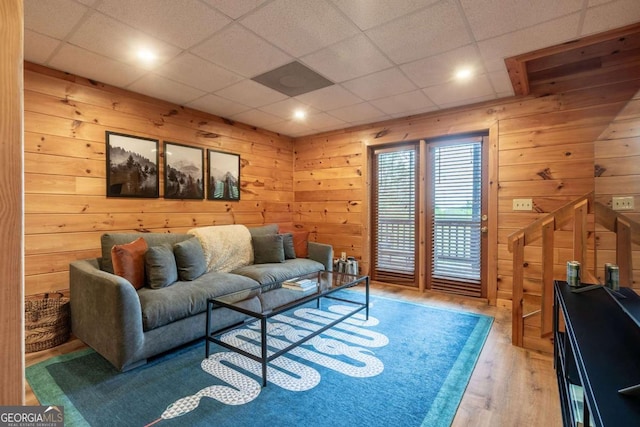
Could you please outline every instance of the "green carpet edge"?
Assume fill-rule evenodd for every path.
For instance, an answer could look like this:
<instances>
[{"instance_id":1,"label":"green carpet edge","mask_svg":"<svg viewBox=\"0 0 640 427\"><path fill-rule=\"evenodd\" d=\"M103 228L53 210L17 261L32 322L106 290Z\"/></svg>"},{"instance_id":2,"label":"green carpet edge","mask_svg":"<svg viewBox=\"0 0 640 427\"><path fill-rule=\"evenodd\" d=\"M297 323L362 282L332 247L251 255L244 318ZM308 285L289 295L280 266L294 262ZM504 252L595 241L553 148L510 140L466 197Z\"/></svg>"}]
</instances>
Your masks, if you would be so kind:
<instances>
[{"instance_id":1,"label":"green carpet edge","mask_svg":"<svg viewBox=\"0 0 640 427\"><path fill-rule=\"evenodd\" d=\"M89 424L57 385L53 378L49 374L47 367L53 364L64 362L90 354L95 352L92 348L87 348L63 355L56 356L33 365L25 369L25 377L41 405L47 405L64 406L65 425L80 426Z\"/></svg>"},{"instance_id":2,"label":"green carpet edge","mask_svg":"<svg viewBox=\"0 0 640 427\"><path fill-rule=\"evenodd\" d=\"M490 332L494 318L477 313L479 320L464 346L448 375L443 385L440 389L429 411L426 415L421 425L422 427L445 426L450 426L453 420L473 372L482 352L483 347Z\"/></svg>"}]
</instances>

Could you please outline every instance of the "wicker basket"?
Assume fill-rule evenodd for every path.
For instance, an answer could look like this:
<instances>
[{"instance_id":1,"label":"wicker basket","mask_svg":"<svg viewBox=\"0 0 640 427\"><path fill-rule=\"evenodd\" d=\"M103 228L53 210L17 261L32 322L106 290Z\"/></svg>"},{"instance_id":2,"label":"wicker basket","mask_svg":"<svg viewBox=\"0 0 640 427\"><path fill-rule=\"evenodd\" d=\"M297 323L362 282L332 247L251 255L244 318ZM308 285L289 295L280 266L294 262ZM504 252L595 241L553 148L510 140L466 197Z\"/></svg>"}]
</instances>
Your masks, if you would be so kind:
<instances>
[{"instance_id":1,"label":"wicker basket","mask_svg":"<svg viewBox=\"0 0 640 427\"><path fill-rule=\"evenodd\" d=\"M25 302L25 351L29 353L44 350L61 344L67 341L70 335L70 309L69 300L62 293L48 294L43 294L27 296Z\"/></svg>"}]
</instances>

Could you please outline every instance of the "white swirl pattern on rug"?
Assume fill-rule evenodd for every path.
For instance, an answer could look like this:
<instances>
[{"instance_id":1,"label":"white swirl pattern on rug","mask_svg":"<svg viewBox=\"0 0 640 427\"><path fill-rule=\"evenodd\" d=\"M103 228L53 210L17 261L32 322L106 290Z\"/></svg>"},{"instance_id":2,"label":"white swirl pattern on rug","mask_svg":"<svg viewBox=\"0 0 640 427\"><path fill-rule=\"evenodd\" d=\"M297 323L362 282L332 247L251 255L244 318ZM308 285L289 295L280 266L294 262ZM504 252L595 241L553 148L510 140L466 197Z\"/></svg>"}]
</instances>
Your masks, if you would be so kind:
<instances>
[{"instance_id":1,"label":"white swirl pattern on rug","mask_svg":"<svg viewBox=\"0 0 640 427\"><path fill-rule=\"evenodd\" d=\"M319 335L270 362L267 368L267 376L270 384L292 391L303 391L315 387L321 380L320 372L286 356L290 354L349 376L362 378L376 376L384 370L384 364L369 350L360 346L378 348L388 344L388 339L385 335L363 328L377 325L379 321L371 315L366 321L363 314L358 313L329 329L322 334L333 338L325 338ZM242 405L254 400L260 393L262 388L260 382L231 367L234 366L259 378L261 377L262 368L260 363L233 352L219 352L202 361L201 368L209 374L223 381L229 385L214 385L202 389L195 394L180 399L169 405L161 415L161 419L171 419L185 414L197 408L202 397L207 397L229 405ZM283 315L275 316L276 323L268 324L268 354L272 354L296 341L336 319L342 314L352 310L352 307L334 305L329 308L330 312L309 308L302 308L295 311L293 317ZM253 354L260 355L260 322L252 322L248 327L231 331L222 336L222 340ZM352 360L354 364L345 361L345 357ZM331 356L340 356L340 360ZM281 336L287 340L276 338Z\"/></svg>"}]
</instances>

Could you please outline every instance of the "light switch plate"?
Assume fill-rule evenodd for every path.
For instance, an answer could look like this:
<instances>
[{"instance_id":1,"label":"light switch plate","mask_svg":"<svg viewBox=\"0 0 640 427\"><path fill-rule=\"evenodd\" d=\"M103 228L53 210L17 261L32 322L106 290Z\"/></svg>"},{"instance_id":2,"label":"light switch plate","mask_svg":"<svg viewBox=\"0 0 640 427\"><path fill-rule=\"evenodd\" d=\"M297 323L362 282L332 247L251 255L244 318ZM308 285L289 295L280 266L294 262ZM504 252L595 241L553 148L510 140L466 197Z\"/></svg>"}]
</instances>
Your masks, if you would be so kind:
<instances>
[{"instance_id":1,"label":"light switch plate","mask_svg":"<svg viewBox=\"0 0 640 427\"><path fill-rule=\"evenodd\" d=\"M530 199L513 199L513 210L516 211L530 211L534 208L533 207L532 199L528 198Z\"/></svg>"},{"instance_id":2,"label":"light switch plate","mask_svg":"<svg viewBox=\"0 0 640 427\"><path fill-rule=\"evenodd\" d=\"M622 210L634 210L634 196L617 196L619 197L614 196L612 199L612 209L617 211Z\"/></svg>"}]
</instances>

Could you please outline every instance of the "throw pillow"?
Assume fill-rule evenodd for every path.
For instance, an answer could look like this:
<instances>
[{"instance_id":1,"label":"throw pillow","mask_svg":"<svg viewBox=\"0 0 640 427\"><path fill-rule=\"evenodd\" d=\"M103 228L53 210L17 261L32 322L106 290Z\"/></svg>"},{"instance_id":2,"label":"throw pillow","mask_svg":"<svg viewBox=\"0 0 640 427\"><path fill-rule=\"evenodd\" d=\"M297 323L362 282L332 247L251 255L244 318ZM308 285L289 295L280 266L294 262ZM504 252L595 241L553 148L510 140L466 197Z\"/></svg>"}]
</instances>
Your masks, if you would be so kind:
<instances>
[{"instance_id":1,"label":"throw pillow","mask_svg":"<svg viewBox=\"0 0 640 427\"><path fill-rule=\"evenodd\" d=\"M309 231L299 230L301 231L294 231L292 232L295 251L297 258L308 258L308 241Z\"/></svg>"},{"instance_id":2,"label":"throw pillow","mask_svg":"<svg viewBox=\"0 0 640 427\"><path fill-rule=\"evenodd\" d=\"M271 224L267 225L258 227L252 227L248 228L249 231L252 237L256 236L260 236L277 234L278 232L278 224Z\"/></svg>"},{"instance_id":3,"label":"throw pillow","mask_svg":"<svg viewBox=\"0 0 640 427\"><path fill-rule=\"evenodd\" d=\"M183 281L191 281L201 276L206 271L207 265L203 249L199 240L196 237L177 243L173 247L178 273L179 279Z\"/></svg>"},{"instance_id":4,"label":"throw pillow","mask_svg":"<svg viewBox=\"0 0 640 427\"><path fill-rule=\"evenodd\" d=\"M114 245L111 250L111 256L115 274L128 280L136 289L140 289L144 286L145 268L145 254L148 248L146 241L141 237L129 243L120 245Z\"/></svg>"},{"instance_id":5,"label":"throw pillow","mask_svg":"<svg viewBox=\"0 0 640 427\"><path fill-rule=\"evenodd\" d=\"M284 262L285 259L283 241L282 235L276 234L268 234L270 235L256 236L252 236L252 243L254 251L254 264L275 263L279 263Z\"/></svg>"},{"instance_id":6,"label":"throw pillow","mask_svg":"<svg viewBox=\"0 0 640 427\"><path fill-rule=\"evenodd\" d=\"M284 249L285 259L294 259L296 258L296 254L294 245L293 234L291 233L282 233L283 241L283 245Z\"/></svg>"},{"instance_id":7,"label":"throw pillow","mask_svg":"<svg viewBox=\"0 0 640 427\"><path fill-rule=\"evenodd\" d=\"M150 247L145 256L145 264L147 283L150 288L155 289L159 289L178 281L178 273L175 259L171 245L167 244L158 246Z\"/></svg>"}]
</instances>

